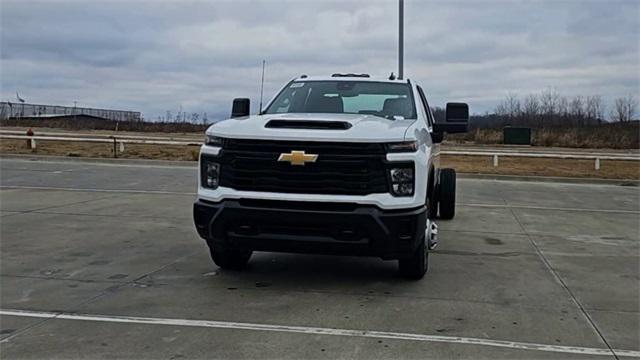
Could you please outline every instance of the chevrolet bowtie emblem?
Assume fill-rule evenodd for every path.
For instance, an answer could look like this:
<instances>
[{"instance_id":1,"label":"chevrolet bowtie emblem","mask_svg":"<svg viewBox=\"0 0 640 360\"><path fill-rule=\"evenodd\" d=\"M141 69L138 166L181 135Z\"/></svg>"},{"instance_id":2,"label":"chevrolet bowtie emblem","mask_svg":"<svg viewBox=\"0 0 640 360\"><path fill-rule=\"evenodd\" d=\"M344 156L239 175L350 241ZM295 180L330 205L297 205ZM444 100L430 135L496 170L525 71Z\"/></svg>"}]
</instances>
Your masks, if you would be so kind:
<instances>
[{"instance_id":1,"label":"chevrolet bowtie emblem","mask_svg":"<svg viewBox=\"0 0 640 360\"><path fill-rule=\"evenodd\" d=\"M281 153L278 159L279 162L283 161L290 162L291 165L300 165L304 166L308 162L315 162L319 156L316 154L307 154L303 151L295 151L295 150L290 153Z\"/></svg>"}]
</instances>

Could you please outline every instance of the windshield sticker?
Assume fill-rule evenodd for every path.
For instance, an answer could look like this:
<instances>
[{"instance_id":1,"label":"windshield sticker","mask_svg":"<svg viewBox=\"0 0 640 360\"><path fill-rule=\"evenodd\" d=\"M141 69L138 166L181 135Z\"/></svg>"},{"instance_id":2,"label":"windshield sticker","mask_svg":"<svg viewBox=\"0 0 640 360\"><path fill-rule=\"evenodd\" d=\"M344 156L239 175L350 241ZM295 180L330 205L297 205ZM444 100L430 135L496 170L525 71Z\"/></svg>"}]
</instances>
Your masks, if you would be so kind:
<instances>
[{"instance_id":1,"label":"windshield sticker","mask_svg":"<svg viewBox=\"0 0 640 360\"><path fill-rule=\"evenodd\" d=\"M306 84L303 82L295 82L290 85L290 88L299 88L304 86Z\"/></svg>"}]
</instances>

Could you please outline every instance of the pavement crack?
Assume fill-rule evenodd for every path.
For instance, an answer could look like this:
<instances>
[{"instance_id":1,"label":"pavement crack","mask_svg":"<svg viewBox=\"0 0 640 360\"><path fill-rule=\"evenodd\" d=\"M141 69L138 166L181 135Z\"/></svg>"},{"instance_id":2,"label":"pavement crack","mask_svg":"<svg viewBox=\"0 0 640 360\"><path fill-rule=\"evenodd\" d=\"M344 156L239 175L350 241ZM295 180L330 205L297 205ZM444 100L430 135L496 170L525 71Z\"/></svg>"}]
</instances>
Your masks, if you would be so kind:
<instances>
[{"instance_id":1,"label":"pavement crack","mask_svg":"<svg viewBox=\"0 0 640 360\"><path fill-rule=\"evenodd\" d=\"M72 305L72 308L76 308L81 307L90 303L102 297L113 293L117 290L125 286L139 283L139 281L146 277L155 273L161 271L174 264L184 259L197 254L201 251L198 250L182 256L155 269L141 275L131 280L124 282L118 282L113 285L101 290L98 294L80 302Z\"/></svg>"},{"instance_id":2,"label":"pavement crack","mask_svg":"<svg viewBox=\"0 0 640 360\"><path fill-rule=\"evenodd\" d=\"M65 281L69 281L85 283L94 283L101 284L99 283L110 284L120 284L123 282L104 280L81 279L67 278L51 276L24 275L8 274L1 274L0 277L21 278L31 279L46 280Z\"/></svg>"},{"instance_id":3,"label":"pavement crack","mask_svg":"<svg viewBox=\"0 0 640 360\"><path fill-rule=\"evenodd\" d=\"M116 198L124 195L111 195L107 196L85 200L69 203L51 206L22 211L15 211L19 214L23 214L36 213L46 210L65 207L75 205L84 204L89 202Z\"/></svg>"},{"instance_id":4,"label":"pavement crack","mask_svg":"<svg viewBox=\"0 0 640 360\"><path fill-rule=\"evenodd\" d=\"M572 301L578 308L587 321L603 342L614 357L615 359L619 360L619 358L615 351L604 335L595 323L582 304L558 273L551 265L549 261L544 254L535 240L526 229L512 207L507 207L523 232L527 237L534 248L538 256L557 282L559 283L569 296ZM506 199L502 199L506 204Z\"/></svg>"}]
</instances>

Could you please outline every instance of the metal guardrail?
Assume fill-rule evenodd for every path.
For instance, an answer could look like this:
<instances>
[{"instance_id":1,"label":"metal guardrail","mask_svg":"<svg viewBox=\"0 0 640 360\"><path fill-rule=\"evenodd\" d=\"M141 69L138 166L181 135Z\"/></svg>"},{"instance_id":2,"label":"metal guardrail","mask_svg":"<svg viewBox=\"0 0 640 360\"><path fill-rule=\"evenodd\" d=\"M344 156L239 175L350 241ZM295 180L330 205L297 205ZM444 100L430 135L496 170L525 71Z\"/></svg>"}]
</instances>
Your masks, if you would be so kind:
<instances>
[{"instance_id":1,"label":"metal guardrail","mask_svg":"<svg viewBox=\"0 0 640 360\"><path fill-rule=\"evenodd\" d=\"M0 139L13 139L26 140L30 141L32 150L36 148L36 140L41 141L58 141L81 142L112 143L114 147L114 157L117 157L117 147L120 146L120 152L124 152L124 144L174 145L181 146L200 146L203 142L186 139L180 139L126 135L117 135L119 136L101 134L91 135L88 138L86 134L61 134L65 136L57 136L61 133L40 133L43 135L36 135L32 136L15 134L24 132L9 130L0 130ZM594 160L594 166L595 170L600 170L600 160L640 161L640 155L619 154L609 153L597 153L579 154L573 153L525 152L518 150L500 149L488 151L484 150L474 151L448 150L443 150L435 155L443 155L484 156L493 158L493 167L499 166L499 157L517 157L540 158L573 159Z\"/></svg>"}]
</instances>

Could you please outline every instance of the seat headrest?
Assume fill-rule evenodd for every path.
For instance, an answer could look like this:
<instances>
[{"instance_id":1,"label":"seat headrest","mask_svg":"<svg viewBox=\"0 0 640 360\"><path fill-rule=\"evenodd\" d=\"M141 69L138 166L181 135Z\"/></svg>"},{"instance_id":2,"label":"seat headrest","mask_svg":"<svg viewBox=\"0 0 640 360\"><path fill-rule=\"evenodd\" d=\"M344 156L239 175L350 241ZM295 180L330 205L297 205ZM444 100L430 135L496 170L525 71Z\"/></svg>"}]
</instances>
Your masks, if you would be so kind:
<instances>
[{"instance_id":1,"label":"seat headrest","mask_svg":"<svg viewBox=\"0 0 640 360\"><path fill-rule=\"evenodd\" d=\"M330 97L324 96L321 96L310 99L307 105L307 112L320 113L343 113L343 103L341 98L337 96Z\"/></svg>"},{"instance_id":2,"label":"seat headrest","mask_svg":"<svg viewBox=\"0 0 640 360\"><path fill-rule=\"evenodd\" d=\"M393 115L402 116L408 119L411 115L411 107L409 99L405 97L397 98L385 99L383 107L383 112L387 115Z\"/></svg>"}]
</instances>

